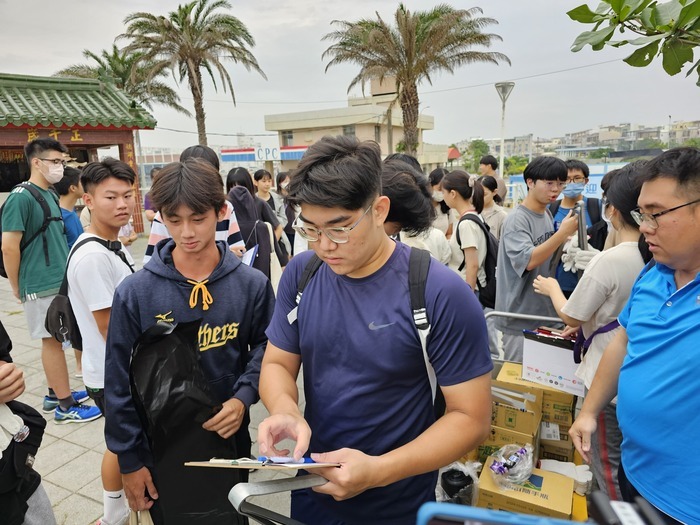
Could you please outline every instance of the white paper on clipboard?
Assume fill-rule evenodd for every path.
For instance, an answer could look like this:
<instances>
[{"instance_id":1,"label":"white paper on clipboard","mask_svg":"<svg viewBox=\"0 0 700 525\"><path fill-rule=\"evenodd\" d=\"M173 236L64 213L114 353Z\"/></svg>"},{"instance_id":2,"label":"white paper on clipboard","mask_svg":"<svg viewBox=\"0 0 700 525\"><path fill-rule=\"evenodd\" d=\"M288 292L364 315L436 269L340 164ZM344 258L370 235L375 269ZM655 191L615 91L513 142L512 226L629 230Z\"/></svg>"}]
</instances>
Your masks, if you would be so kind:
<instances>
[{"instance_id":1,"label":"white paper on clipboard","mask_svg":"<svg viewBox=\"0 0 700 525\"><path fill-rule=\"evenodd\" d=\"M244 253L241 258L241 262L251 267L258 251L258 246L257 244L251 248Z\"/></svg>"},{"instance_id":2,"label":"white paper on clipboard","mask_svg":"<svg viewBox=\"0 0 700 525\"><path fill-rule=\"evenodd\" d=\"M524 339L523 354L523 379L537 383L578 396L584 396L584 384L582 379L578 378L575 374L578 365L574 362L572 349L542 342L542 338L529 338L527 332Z\"/></svg>"}]
</instances>

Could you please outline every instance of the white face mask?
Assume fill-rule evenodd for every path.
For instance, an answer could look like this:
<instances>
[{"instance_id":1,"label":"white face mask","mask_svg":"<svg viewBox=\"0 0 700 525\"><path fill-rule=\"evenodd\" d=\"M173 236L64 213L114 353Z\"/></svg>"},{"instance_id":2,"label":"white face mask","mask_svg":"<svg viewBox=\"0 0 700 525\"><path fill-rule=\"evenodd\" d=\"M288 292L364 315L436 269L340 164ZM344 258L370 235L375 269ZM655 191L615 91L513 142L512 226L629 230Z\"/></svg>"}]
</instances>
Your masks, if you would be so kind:
<instances>
[{"instance_id":1,"label":"white face mask","mask_svg":"<svg viewBox=\"0 0 700 525\"><path fill-rule=\"evenodd\" d=\"M280 184L280 188L283 189L287 189L288 185L289 187L289 182L284 182Z\"/></svg>"},{"instance_id":2,"label":"white face mask","mask_svg":"<svg viewBox=\"0 0 700 525\"><path fill-rule=\"evenodd\" d=\"M444 195L442 191L433 191L432 198L437 202L443 202L444 200Z\"/></svg>"},{"instance_id":3,"label":"white face mask","mask_svg":"<svg viewBox=\"0 0 700 525\"><path fill-rule=\"evenodd\" d=\"M607 213L609 205L610 204L604 203L603 204L601 208L601 216L606 223L608 231L614 231L615 229L611 220L608 216Z\"/></svg>"},{"instance_id":4,"label":"white face mask","mask_svg":"<svg viewBox=\"0 0 700 525\"><path fill-rule=\"evenodd\" d=\"M61 165L55 165L51 163L48 166L47 173L42 173L42 174L49 184L54 184L58 182L63 178L64 174L64 167Z\"/></svg>"}]
</instances>

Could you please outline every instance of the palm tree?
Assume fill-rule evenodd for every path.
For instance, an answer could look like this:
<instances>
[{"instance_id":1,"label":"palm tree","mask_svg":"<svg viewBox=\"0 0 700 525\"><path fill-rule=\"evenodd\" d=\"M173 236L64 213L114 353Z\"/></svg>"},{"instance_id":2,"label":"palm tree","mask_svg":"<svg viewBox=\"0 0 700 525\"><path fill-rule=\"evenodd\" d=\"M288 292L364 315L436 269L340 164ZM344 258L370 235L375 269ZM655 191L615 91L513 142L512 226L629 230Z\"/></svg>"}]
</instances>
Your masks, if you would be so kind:
<instances>
[{"instance_id":1,"label":"palm tree","mask_svg":"<svg viewBox=\"0 0 700 525\"><path fill-rule=\"evenodd\" d=\"M153 61L140 61L141 55L137 53L129 53L119 49L114 44L111 51L104 50L98 55L87 49L83 51L83 56L95 62L95 65L85 64L74 64L53 74L58 77L89 78L112 83L136 101L152 110L152 103L161 104L189 116L190 112L181 106L179 98L175 90L156 78L168 75L164 69L156 71ZM151 80L146 82L150 75Z\"/></svg>"},{"instance_id":2,"label":"palm tree","mask_svg":"<svg viewBox=\"0 0 700 525\"><path fill-rule=\"evenodd\" d=\"M412 13L401 3L395 14L395 26L390 26L377 14L377 19L362 19L356 22L332 21L341 28L326 35L322 39L336 42L323 53L323 58L330 57L326 72L331 66L346 63L353 63L360 66L360 71L350 84L348 91L358 84L364 89L365 84L374 79L395 78L398 94L397 99L402 110L406 153L415 155L418 144L418 133L417 124L419 113L418 84L424 80L432 84L431 74L441 71L454 72L455 67L478 62L489 62L497 65L500 61L510 63L509 57L497 52L475 51L474 47L490 47L493 42L502 40L500 36L481 32L484 27L498 23L495 19L475 16L483 12L477 7L464 10L457 10L446 4L437 5L431 10Z\"/></svg>"},{"instance_id":3,"label":"palm tree","mask_svg":"<svg viewBox=\"0 0 700 525\"><path fill-rule=\"evenodd\" d=\"M267 79L249 48L256 45L246 26L237 18L225 13L215 13L219 9L230 9L231 5L227 0L195 0L189 4L181 5L167 16L156 16L147 12L138 12L128 15L123 22L127 25L125 33L117 37L131 39L124 49L130 52L140 53L142 62L153 61L154 71L169 70L179 82L187 79L194 101L195 114L200 144L206 145L207 141L203 100L202 69L206 70L216 87L214 70L218 71L224 90L228 87L235 106L235 97L231 79L220 58L228 58L250 70L256 71Z\"/></svg>"}]
</instances>

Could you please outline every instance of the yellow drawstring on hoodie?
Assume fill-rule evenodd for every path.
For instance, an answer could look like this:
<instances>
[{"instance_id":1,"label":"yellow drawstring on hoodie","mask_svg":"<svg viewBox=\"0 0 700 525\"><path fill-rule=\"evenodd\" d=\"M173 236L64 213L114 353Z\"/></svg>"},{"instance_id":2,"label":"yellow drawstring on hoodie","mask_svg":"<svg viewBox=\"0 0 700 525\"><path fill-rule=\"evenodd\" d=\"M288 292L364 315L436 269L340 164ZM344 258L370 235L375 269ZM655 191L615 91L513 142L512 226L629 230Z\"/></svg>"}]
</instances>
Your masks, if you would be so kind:
<instances>
[{"instance_id":1,"label":"yellow drawstring on hoodie","mask_svg":"<svg viewBox=\"0 0 700 525\"><path fill-rule=\"evenodd\" d=\"M193 285L189 301L189 305L192 310L197 306L198 294L200 290L202 293L202 307L205 312L209 309L209 305L213 303L213 299L211 295L206 286L208 279L200 282L192 280L187 280L187 282Z\"/></svg>"}]
</instances>

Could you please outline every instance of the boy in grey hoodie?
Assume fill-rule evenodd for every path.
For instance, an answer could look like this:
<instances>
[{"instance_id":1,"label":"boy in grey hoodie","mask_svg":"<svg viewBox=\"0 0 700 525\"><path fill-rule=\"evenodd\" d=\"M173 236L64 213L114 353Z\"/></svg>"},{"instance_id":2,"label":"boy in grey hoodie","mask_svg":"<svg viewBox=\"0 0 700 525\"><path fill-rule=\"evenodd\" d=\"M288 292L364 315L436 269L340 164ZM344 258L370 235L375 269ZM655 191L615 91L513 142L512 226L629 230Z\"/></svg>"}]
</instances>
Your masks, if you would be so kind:
<instances>
[{"instance_id":1,"label":"boy in grey hoodie","mask_svg":"<svg viewBox=\"0 0 700 525\"><path fill-rule=\"evenodd\" d=\"M221 178L213 167L200 159L189 159L181 163L173 163L164 167L151 190L151 198L161 213L172 238L158 243L151 259L142 270L124 280L116 290L110 322L106 354L105 396L110 414L105 429L108 448L117 455L130 507L135 510L151 509L158 497L153 457L130 391L129 368L134 342L147 329L160 321L183 323L201 319L199 334L200 365L223 409L202 425L205 430L215 432L225 439L234 438L240 455L249 455L248 408L258 400L259 371L267 338L264 332L272 316L274 297L271 285L262 273L243 264L221 243L215 242L216 224L224 211L225 198ZM184 475L181 483L188 483Z\"/></svg>"}]
</instances>

